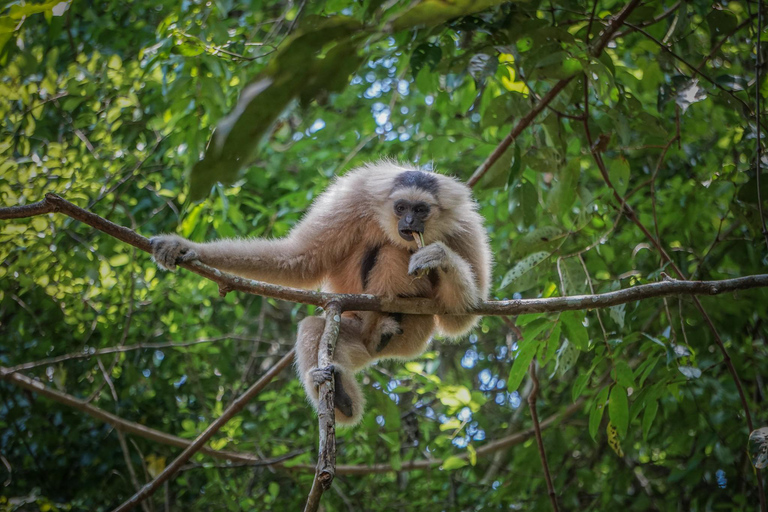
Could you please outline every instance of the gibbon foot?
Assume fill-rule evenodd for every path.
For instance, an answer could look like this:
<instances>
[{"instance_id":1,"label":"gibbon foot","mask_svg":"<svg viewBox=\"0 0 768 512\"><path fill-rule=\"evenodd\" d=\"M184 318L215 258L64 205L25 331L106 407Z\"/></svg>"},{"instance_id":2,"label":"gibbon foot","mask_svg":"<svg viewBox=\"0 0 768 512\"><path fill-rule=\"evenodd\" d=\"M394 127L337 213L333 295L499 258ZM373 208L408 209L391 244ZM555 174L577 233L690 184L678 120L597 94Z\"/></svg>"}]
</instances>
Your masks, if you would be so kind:
<instances>
[{"instance_id":1,"label":"gibbon foot","mask_svg":"<svg viewBox=\"0 0 768 512\"><path fill-rule=\"evenodd\" d=\"M394 336L403 334L403 330L401 327L400 322L402 319L402 314L393 314L382 320L380 326L381 333L379 342L376 348L377 353L383 351Z\"/></svg>"},{"instance_id":2,"label":"gibbon foot","mask_svg":"<svg viewBox=\"0 0 768 512\"><path fill-rule=\"evenodd\" d=\"M441 267L445 268L447 257L446 251L442 244L438 243L432 243L415 252L410 259L408 273L413 276L427 271L430 269L435 269Z\"/></svg>"},{"instance_id":3,"label":"gibbon foot","mask_svg":"<svg viewBox=\"0 0 768 512\"><path fill-rule=\"evenodd\" d=\"M353 401L347 392L346 392L342 383L341 374L333 365L323 368L314 368L311 372L312 381L315 387L319 387L322 383L329 381L332 376L334 379L334 401L335 407L347 417L353 417Z\"/></svg>"},{"instance_id":4,"label":"gibbon foot","mask_svg":"<svg viewBox=\"0 0 768 512\"><path fill-rule=\"evenodd\" d=\"M174 270L178 264L193 261L199 259L197 252L192 247L189 241L175 235L163 235L150 238L150 243L154 259L159 266L168 270Z\"/></svg>"}]
</instances>

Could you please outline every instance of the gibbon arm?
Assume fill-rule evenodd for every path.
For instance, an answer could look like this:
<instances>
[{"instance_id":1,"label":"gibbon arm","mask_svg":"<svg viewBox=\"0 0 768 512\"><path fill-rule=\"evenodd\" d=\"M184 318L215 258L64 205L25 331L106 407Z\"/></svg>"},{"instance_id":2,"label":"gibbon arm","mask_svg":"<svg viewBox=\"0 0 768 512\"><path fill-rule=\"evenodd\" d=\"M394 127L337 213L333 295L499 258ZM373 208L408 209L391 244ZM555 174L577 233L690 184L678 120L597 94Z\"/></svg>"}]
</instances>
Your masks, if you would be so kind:
<instances>
[{"instance_id":1,"label":"gibbon arm","mask_svg":"<svg viewBox=\"0 0 768 512\"><path fill-rule=\"evenodd\" d=\"M178 263L196 260L220 270L244 277L286 286L305 288L316 288L338 262L347 256L357 237L359 219L355 218L340 204L331 211L323 207L325 202L319 198L317 207L310 210L305 217L284 239L227 239L203 243L195 243L175 235L162 235L151 239L154 259L162 267L173 270Z\"/></svg>"},{"instance_id":2,"label":"gibbon arm","mask_svg":"<svg viewBox=\"0 0 768 512\"><path fill-rule=\"evenodd\" d=\"M446 250L445 263L438 268L438 280L434 296L447 310L464 311L476 305L487 297L490 278L491 258L483 226L479 224L475 229L471 229L460 238L449 238L444 245ZM449 315L436 316L438 331L450 337L457 337L463 335L475 325L478 319L475 315Z\"/></svg>"}]
</instances>

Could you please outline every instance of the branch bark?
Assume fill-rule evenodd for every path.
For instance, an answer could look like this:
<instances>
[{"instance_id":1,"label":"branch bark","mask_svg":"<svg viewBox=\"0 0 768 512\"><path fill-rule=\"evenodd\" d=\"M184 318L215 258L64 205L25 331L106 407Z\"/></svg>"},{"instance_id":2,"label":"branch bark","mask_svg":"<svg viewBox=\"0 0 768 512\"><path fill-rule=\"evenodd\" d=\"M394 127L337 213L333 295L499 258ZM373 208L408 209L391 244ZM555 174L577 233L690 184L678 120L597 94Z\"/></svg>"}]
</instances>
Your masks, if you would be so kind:
<instances>
[{"instance_id":1,"label":"branch bark","mask_svg":"<svg viewBox=\"0 0 768 512\"><path fill-rule=\"evenodd\" d=\"M332 302L326 310L326 317L325 328L320 341L320 349L318 353L318 368L330 369L327 380L320 385L318 391L319 396L318 411L319 433L319 450L315 476L304 511L309 512L314 512L318 510L322 494L331 487L336 471L335 407L334 401L335 385L332 368L333 356L339 333L342 309L337 302Z\"/></svg>"}]
</instances>

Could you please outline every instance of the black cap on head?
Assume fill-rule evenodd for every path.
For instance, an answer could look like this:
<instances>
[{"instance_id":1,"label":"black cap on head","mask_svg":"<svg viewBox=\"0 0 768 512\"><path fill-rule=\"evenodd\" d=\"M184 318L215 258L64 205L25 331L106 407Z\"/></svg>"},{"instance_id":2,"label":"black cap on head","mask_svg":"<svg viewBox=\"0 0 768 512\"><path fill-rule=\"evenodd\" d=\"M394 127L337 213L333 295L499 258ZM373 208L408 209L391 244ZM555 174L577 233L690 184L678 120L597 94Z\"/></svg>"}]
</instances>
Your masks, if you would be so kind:
<instances>
[{"instance_id":1,"label":"black cap on head","mask_svg":"<svg viewBox=\"0 0 768 512\"><path fill-rule=\"evenodd\" d=\"M393 190L409 187L420 189L430 193L435 196L437 196L438 190L438 181L436 177L430 173L414 170L401 172L394 180Z\"/></svg>"}]
</instances>

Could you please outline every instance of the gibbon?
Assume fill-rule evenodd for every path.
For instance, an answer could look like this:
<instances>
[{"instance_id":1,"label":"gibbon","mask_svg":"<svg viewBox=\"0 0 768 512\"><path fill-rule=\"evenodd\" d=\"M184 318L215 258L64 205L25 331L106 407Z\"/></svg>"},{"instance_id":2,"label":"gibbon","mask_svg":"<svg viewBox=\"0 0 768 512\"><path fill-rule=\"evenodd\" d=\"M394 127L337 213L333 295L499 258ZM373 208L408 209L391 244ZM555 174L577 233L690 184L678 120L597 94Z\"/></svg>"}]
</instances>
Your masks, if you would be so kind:
<instances>
[{"instance_id":1,"label":"gibbon","mask_svg":"<svg viewBox=\"0 0 768 512\"><path fill-rule=\"evenodd\" d=\"M285 238L276 239L219 240L207 243L194 243L172 234L151 238L154 259L160 267L173 270L178 263L198 260L212 267L244 277L292 287L315 288L321 285L330 293L365 293L394 298L420 297L433 299L451 314L437 315L390 314L372 312L343 312L333 363L337 423L349 425L357 423L363 415L364 395L355 378L356 373L379 359L412 359L424 353L434 331L449 337L459 337L475 325L477 317L463 313L487 297L492 263L487 235L469 188L453 178L382 161L356 169L337 179L317 198L304 217ZM325 321L323 317L308 317L300 322L296 342L296 368L308 396L315 409L318 401L318 384L323 381L328 370L317 368L319 344ZM417 242L422 236L424 245L421 249Z\"/></svg>"}]
</instances>

